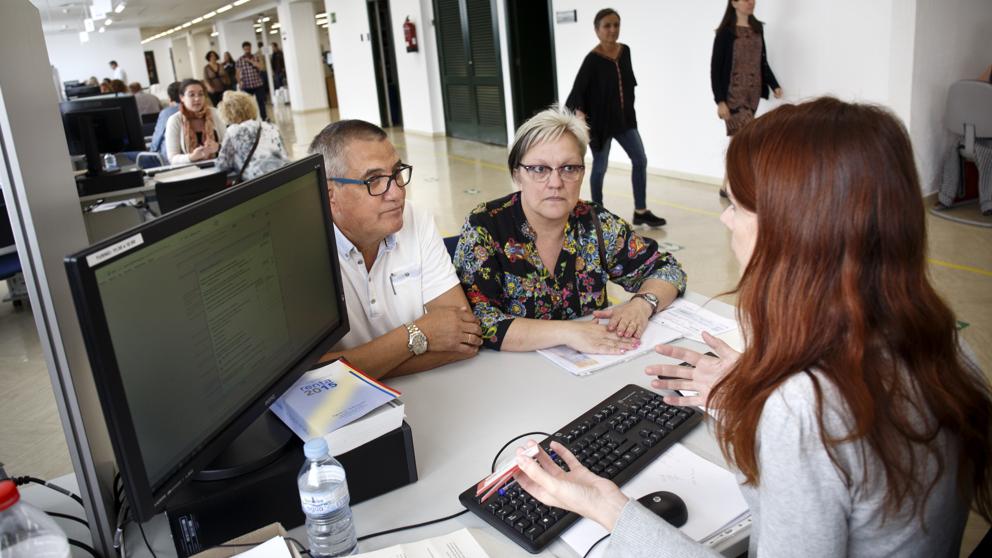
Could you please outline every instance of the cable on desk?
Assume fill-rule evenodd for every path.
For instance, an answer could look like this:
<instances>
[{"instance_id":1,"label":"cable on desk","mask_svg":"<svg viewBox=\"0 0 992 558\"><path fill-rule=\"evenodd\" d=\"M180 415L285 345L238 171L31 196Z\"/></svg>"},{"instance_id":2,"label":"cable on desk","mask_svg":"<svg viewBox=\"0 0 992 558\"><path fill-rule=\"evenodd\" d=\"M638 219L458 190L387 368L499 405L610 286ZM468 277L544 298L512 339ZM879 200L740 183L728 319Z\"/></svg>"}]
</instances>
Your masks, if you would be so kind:
<instances>
[{"instance_id":1,"label":"cable on desk","mask_svg":"<svg viewBox=\"0 0 992 558\"><path fill-rule=\"evenodd\" d=\"M61 513L57 512L45 511L46 514L52 517L62 518L72 520L82 524L88 528L89 526L86 520L76 516Z\"/></svg>"},{"instance_id":2,"label":"cable on desk","mask_svg":"<svg viewBox=\"0 0 992 558\"><path fill-rule=\"evenodd\" d=\"M528 432L517 436L508 441L507 443L502 446L495 456L491 466L491 472L495 472L497 463L500 456L506 449L510 445L521 438L528 436L535 435L542 435L546 437L551 437L551 435L545 432L537 431L532 432Z\"/></svg>"},{"instance_id":3,"label":"cable on desk","mask_svg":"<svg viewBox=\"0 0 992 558\"><path fill-rule=\"evenodd\" d=\"M68 538L68 543L73 546L80 548L88 553L95 558L100 558L99 554L93 548L86 544L76 540Z\"/></svg>"},{"instance_id":4,"label":"cable on desk","mask_svg":"<svg viewBox=\"0 0 992 558\"><path fill-rule=\"evenodd\" d=\"M586 552L583 556L583 558L588 558L592 552L595 547L601 542L605 540L610 537L609 533L599 539L595 542L593 544Z\"/></svg>"},{"instance_id":5,"label":"cable on desk","mask_svg":"<svg viewBox=\"0 0 992 558\"><path fill-rule=\"evenodd\" d=\"M391 529L365 535L357 538L357 542L405 530L412 529L446 521L459 516L469 511L466 507L460 511L451 515L442 518L431 520L416 524Z\"/></svg>"},{"instance_id":6,"label":"cable on desk","mask_svg":"<svg viewBox=\"0 0 992 558\"><path fill-rule=\"evenodd\" d=\"M143 540L146 547L153 558L157 558L157 556L149 543L149 542L143 529L143 524L139 521L134 521L138 526Z\"/></svg>"},{"instance_id":7,"label":"cable on desk","mask_svg":"<svg viewBox=\"0 0 992 558\"><path fill-rule=\"evenodd\" d=\"M83 505L83 500L77 495L66 489L39 478L31 476L20 476L18 477L12 477L12 480L19 486L29 483L34 483L42 485L70 497L81 505Z\"/></svg>"}]
</instances>

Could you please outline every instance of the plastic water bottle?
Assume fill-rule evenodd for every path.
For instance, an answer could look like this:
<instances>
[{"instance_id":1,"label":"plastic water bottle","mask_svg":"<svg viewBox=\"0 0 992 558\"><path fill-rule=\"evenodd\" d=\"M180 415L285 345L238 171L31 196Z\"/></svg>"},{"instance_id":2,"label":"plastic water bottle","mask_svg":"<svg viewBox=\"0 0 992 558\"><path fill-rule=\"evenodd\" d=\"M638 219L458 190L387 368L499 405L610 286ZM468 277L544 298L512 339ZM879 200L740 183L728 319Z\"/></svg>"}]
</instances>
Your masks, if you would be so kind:
<instances>
[{"instance_id":1,"label":"plastic water bottle","mask_svg":"<svg viewBox=\"0 0 992 558\"><path fill-rule=\"evenodd\" d=\"M111 153L106 153L103 158L103 162L104 170L109 171L113 171L118 170L118 163L115 155Z\"/></svg>"},{"instance_id":2,"label":"plastic water bottle","mask_svg":"<svg viewBox=\"0 0 992 558\"><path fill-rule=\"evenodd\" d=\"M304 453L307 459L298 477L298 483L303 511L306 515L306 526L312 555L318 557L331 557L351 555L357 552L357 540L350 507L350 499L344 470L341 464L329 454L328 446L324 438L316 438L304 443Z\"/></svg>"},{"instance_id":3,"label":"plastic water bottle","mask_svg":"<svg viewBox=\"0 0 992 558\"><path fill-rule=\"evenodd\" d=\"M12 480L2 480L0 484L0 558L66 558L70 556L70 549L66 535L53 520L43 512L20 500L19 490Z\"/></svg>"}]
</instances>

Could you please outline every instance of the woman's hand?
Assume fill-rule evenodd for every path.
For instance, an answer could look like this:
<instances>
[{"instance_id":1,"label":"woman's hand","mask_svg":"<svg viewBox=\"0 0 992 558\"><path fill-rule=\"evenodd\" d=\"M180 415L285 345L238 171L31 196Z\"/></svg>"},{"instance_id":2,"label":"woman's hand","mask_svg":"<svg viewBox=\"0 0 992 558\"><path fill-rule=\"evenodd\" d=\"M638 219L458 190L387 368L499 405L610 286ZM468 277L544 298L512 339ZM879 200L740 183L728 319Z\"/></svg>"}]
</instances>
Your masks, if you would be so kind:
<instances>
[{"instance_id":1,"label":"woman's hand","mask_svg":"<svg viewBox=\"0 0 992 558\"><path fill-rule=\"evenodd\" d=\"M666 390L689 390L698 392L696 396L665 396L664 400L667 404L685 406L683 405L705 406L712 387L732 369L741 355L723 341L703 331L702 338L718 357L704 355L686 348L663 344L657 345L654 350L659 354L684 361L693 366L689 367L674 364L650 365L645 368L645 374L653 376L665 376L673 379L656 379L651 382L652 388Z\"/></svg>"},{"instance_id":2,"label":"woman's hand","mask_svg":"<svg viewBox=\"0 0 992 558\"><path fill-rule=\"evenodd\" d=\"M632 299L624 303L607 309L594 311L593 316L597 319L609 319L607 330L615 333L621 337L639 339L644 332L653 311L653 307L645 301Z\"/></svg>"},{"instance_id":3,"label":"woman's hand","mask_svg":"<svg viewBox=\"0 0 992 558\"><path fill-rule=\"evenodd\" d=\"M728 106L725 102L719 102L717 109L718 116L721 120L725 120L729 119L731 115L730 110Z\"/></svg>"},{"instance_id":4,"label":"woman's hand","mask_svg":"<svg viewBox=\"0 0 992 558\"><path fill-rule=\"evenodd\" d=\"M189 155L190 161L200 161L205 159L210 156L208 149L204 144L195 148Z\"/></svg>"},{"instance_id":5,"label":"woman's hand","mask_svg":"<svg viewBox=\"0 0 992 558\"><path fill-rule=\"evenodd\" d=\"M551 442L551 450L559 455L569 468L568 472L561 469L542 449L535 460L522 455L523 449L518 447L517 459L521 472L513 475L521 487L537 500L548 506L561 508L594 520L609 531L613 530L621 511L628 499L613 482L596 475L581 464L567 448L557 442ZM535 442L531 440L526 446L535 446Z\"/></svg>"},{"instance_id":6,"label":"woman's hand","mask_svg":"<svg viewBox=\"0 0 992 558\"><path fill-rule=\"evenodd\" d=\"M773 92L775 98L780 99L782 98L783 94L782 88L778 87L780 88L775 88Z\"/></svg>"},{"instance_id":7,"label":"woman's hand","mask_svg":"<svg viewBox=\"0 0 992 558\"><path fill-rule=\"evenodd\" d=\"M567 328L565 332L565 344L575 350L586 353L615 355L622 354L629 350L636 348L641 344L637 338L625 338L608 330L606 325L599 324L597 319L591 320L560 322L563 328Z\"/></svg>"}]
</instances>

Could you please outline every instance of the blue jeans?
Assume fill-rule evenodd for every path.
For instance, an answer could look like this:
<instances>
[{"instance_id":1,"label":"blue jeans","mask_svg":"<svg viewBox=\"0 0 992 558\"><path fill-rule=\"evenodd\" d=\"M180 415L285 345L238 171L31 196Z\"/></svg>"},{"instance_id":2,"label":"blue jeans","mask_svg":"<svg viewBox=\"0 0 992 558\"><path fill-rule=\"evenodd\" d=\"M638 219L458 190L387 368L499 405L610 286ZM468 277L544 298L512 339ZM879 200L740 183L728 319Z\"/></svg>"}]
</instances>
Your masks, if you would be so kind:
<instances>
[{"instance_id":1,"label":"blue jeans","mask_svg":"<svg viewBox=\"0 0 992 558\"><path fill-rule=\"evenodd\" d=\"M632 181L635 209L640 210L646 208L646 174L647 160L640 134L636 128L632 128L614 136L606 141L599 150L592 150L593 162L590 183L593 201L599 204L603 204L602 197L603 183L607 168L610 150L613 138L617 141L631 159L632 169Z\"/></svg>"}]
</instances>

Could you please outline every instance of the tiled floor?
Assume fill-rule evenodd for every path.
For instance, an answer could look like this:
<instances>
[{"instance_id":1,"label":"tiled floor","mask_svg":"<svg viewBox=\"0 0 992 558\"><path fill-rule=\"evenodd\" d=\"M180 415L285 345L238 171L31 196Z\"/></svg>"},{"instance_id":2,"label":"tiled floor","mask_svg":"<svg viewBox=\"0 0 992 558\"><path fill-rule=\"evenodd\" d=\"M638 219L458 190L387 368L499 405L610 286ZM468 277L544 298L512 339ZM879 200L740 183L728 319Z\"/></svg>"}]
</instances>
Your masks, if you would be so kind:
<instances>
[{"instance_id":1,"label":"tiled floor","mask_svg":"<svg viewBox=\"0 0 992 558\"><path fill-rule=\"evenodd\" d=\"M72 471L31 311L15 312L7 302L0 307L0 459L10 473L52 478ZM432 210L443 235L457 234L468 211L479 203L506 194L513 189L506 167L506 148L444 138L432 138L390 130L390 136L405 160L414 166L413 181L407 192L410 199ZM651 175L648 179L648 206L670 222L664 229L646 233L660 242L666 242L688 272L690 289L711 296L733 289L738 273L737 265L729 249L728 234L717 218L724 207L715 186ZM992 248L992 229L972 227L929 217L931 271L933 282L963 322L969 323L962 335L976 352L985 373L992 374ZM275 111L286 144L295 158L303 155L312 137L337 114L320 110L298 116L281 107ZM605 203L615 212L628 218L633 210L628 171L610 169L605 182ZM966 556L989 527L975 517L970 523L962 555Z\"/></svg>"}]
</instances>

